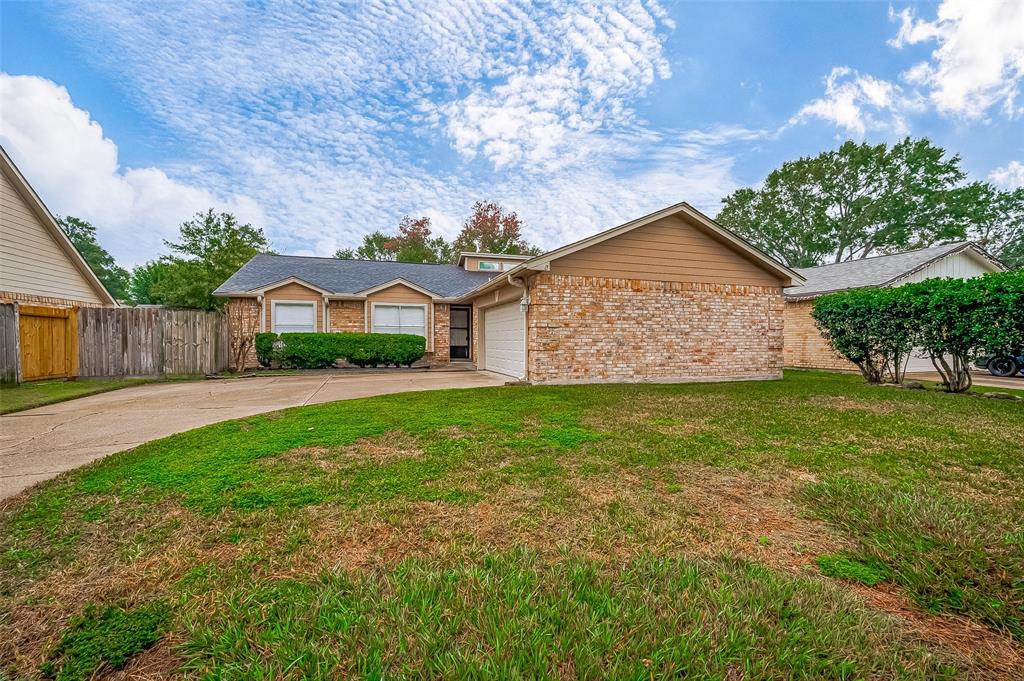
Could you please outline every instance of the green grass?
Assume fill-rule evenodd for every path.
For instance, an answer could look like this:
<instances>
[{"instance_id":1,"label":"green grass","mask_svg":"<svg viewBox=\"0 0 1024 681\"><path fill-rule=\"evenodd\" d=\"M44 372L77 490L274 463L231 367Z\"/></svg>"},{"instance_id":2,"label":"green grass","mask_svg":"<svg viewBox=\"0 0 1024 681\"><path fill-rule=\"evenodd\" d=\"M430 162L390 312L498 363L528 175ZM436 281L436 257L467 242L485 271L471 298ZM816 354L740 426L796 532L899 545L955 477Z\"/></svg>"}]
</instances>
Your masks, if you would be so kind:
<instances>
[{"instance_id":1,"label":"green grass","mask_svg":"<svg viewBox=\"0 0 1024 681\"><path fill-rule=\"evenodd\" d=\"M169 665L213 678L556 677L665 678L934 678L1005 673L1014 663L990 652L1024 647L1024 442L1020 439L1021 403L867 386L856 376L794 371L784 381L701 385L509 387L403 394L305 407L218 424L140 446L55 479L0 507L0 654L14 677L29 673L54 654L69 630L63 618L131 601L168 603ZM905 608L918 608L925 618L954 615L972 620L996 645L966 651L900 617ZM900 607L889 614L849 590L850 581L897 596Z\"/></svg>"},{"instance_id":2,"label":"green grass","mask_svg":"<svg viewBox=\"0 0 1024 681\"><path fill-rule=\"evenodd\" d=\"M0 388L0 414L10 413L61 402L90 395L142 384L150 381L142 378L128 378L124 379L79 379L74 381L54 380L27 382L16 386Z\"/></svg>"},{"instance_id":3,"label":"green grass","mask_svg":"<svg viewBox=\"0 0 1024 681\"><path fill-rule=\"evenodd\" d=\"M101 609L92 604L87 605L83 615L72 619L60 640L39 669L44 676L62 681L86 681L95 677L95 673L102 667L116 670L124 667L133 656L156 643L164 635L171 612L165 603L154 603L128 610L120 607L108 607Z\"/></svg>"}]
</instances>

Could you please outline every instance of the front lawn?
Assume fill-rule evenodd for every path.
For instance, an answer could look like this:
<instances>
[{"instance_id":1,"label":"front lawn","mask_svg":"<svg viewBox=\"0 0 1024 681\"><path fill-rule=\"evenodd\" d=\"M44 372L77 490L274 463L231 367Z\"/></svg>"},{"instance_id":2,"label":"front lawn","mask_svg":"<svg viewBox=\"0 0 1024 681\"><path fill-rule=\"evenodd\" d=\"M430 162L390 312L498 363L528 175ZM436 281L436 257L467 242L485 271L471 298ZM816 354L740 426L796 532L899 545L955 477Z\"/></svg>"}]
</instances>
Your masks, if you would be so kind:
<instances>
[{"instance_id":1,"label":"front lawn","mask_svg":"<svg viewBox=\"0 0 1024 681\"><path fill-rule=\"evenodd\" d=\"M112 672L157 676L177 671L212 678L599 678L912 678L1015 677L1024 666L1024 407L1020 402L867 386L856 376L793 371L784 381L703 385L510 387L404 394L300 408L228 422L177 435L95 463L0 505L0 655L12 677L42 673L71 679Z\"/></svg>"},{"instance_id":2,"label":"front lawn","mask_svg":"<svg viewBox=\"0 0 1024 681\"><path fill-rule=\"evenodd\" d=\"M149 379L139 378L123 378L119 379L81 379L73 381L57 380L48 380L23 383L17 386L5 387L0 388L0 414L10 413L69 400L90 395L146 383Z\"/></svg>"}]
</instances>

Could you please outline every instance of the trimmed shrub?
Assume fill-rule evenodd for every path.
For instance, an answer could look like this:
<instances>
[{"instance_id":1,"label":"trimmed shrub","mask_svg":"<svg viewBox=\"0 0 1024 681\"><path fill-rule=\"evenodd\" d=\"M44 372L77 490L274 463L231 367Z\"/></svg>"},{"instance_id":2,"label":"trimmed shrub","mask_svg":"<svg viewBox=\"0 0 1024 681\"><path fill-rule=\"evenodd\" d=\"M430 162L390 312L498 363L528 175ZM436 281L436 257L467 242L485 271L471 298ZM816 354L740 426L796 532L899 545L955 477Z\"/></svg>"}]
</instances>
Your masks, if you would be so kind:
<instances>
[{"instance_id":1,"label":"trimmed shrub","mask_svg":"<svg viewBox=\"0 0 1024 681\"><path fill-rule=\"evenodd\" d=\"M824 296L816 300L812 313L818 328L837 352L856 365L869 383L880 383L887 379L901 383L905 361L914 346L912 322L905 294L900 288L892 289L863 289Z\"/></svg>"},{"instance_id":2,"label":"trimmed shrub","mask_svg":"<svg viewBox=\"0 0 1024 681\"><path fill-rule=\"evenodd\" d=\"M277 334L270 333L257 335L257 356L261 364L268 367L273 360L288 368L323 368L331 366L340 358L358 366L409 366L424 356L426 343L422 336L408 334L338 333L293 333ZM281 348L274 349L275 342L279 340Z\"/></svg>"},{"instance_id":3,"label":"trimmed shrub","mask_svg":"<svg viewBox=\"0 0 1024 681\"><path fill-rule=\"evenodd\" d=\"M277 338L277 334L267 332L265 333L257 333L255 336L255 350L258 363L264 367L269 367L273 358L273 345Z\"/></svg>"},{"instance_id":4,"label":"trimmed shrub","mask_svg":"<svg viewBox=\"0 0 1024 681\"><path fill-rule=\"evenodd\" d=\"M901 378L902 361L914 346L926 349L948 392L964 392L972 385L968 366L976 356L987 353L1017 352L1024 344L1024 271L989 274L973 279L931 279L894 288L855 290L821 297L816 301L812 314L818 327L839 353L858 366L868 382L879 382L890 376L898 383Z\"/></svg>"},{"instance_id":5,"label":"trimmed shrub","mask_svg":"<svg viewBox=\"0 0 1024 681\"><path fill-rule=\"evenodd\" d=\"M972 383L969 368L971 361L980 354L1003 352L1019 348L1024 340L1024 271L988 274L974 279L931 279L901 287L909 298L915 331L915 342L929 352L933 364L942 377L945 389L950 392L968 391Z\"/></svg>"}]
</instances>

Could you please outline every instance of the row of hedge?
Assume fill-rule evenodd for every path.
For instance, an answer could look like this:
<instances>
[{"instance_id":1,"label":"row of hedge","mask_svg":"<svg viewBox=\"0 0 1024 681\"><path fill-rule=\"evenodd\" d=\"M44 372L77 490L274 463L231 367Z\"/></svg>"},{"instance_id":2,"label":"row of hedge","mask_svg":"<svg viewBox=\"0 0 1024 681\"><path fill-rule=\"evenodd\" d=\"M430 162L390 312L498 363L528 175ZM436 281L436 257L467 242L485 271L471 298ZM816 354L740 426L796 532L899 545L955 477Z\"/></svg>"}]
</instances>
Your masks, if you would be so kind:
<instances>
[{"instance_id":1,"label":"row of hedge","mask_svg":"<svg viewBox=\"0 0 1024 681\"><path fill-rule=\"evenodd\" d=\"M914 348L923 348L942 377L947 391L962 392L971 386L969 363L979 355L1018 352L1024 345L1024 270L992 274L970 279L933 279L892 288L861 289L824 296L816 300L812 313L818 327L839 353L857 366L869 382L901 382L906 359Z\"/></svg>"},{"instance_id":2,"label":"row of hedge","mask_svg":"<svg viewBox=\"0 0 1024 681\"><path fill-rule=\"evenodd\" d=\"M280 367L306 369L331 367L339 358L360 367L397 366L409 366L423 357L425 350L425 337L409 334L353 333L258 333L255 339L256 358L262 366L267 367L277 363Z\"/></svg>"}]
</instances>

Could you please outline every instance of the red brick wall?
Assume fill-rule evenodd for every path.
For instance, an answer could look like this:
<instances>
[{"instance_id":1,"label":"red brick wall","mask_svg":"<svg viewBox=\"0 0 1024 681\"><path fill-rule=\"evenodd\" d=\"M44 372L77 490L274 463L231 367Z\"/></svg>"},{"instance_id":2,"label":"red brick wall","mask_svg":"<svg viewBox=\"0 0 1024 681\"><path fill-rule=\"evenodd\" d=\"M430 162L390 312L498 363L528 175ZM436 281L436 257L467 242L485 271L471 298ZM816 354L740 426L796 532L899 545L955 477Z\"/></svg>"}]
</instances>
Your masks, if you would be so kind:
<instances>
[{"instance_id":1,"label":"red brick wall","mask_svg":"<svg viewBox=\"0 0 1024 681\"><path fill-rule=\"evenodd\" d=\"M450 363L450 306L447 304L435 303L433 307L434 313L434 348L431 363L435 365L441 365Z\"/></svg>"},{"instance_id":2,"label":"red brick wall","mask_svg":"<svg viewBox=\"0 0 1024 681\"><path fill-rule=\"evenodd\" d=\"M786 366L802 368L817 368L837 370L857 370L856 366L846 360L833 350L829 342L822 336L810 314L815 300L811 300L791 301L785 303L784 361Z\"/></svg>"},{"instance_id":3,"label":"red brick wall","mask_svg":"<svg viewBox=\"0 0 1024 681\"><path fill-rule=\"evenodd\" d=\"M527 343L529 380L536 382L589 382L685 381L782 378L783 302L780 287L655 281L547 274L540 274L531 280Z\"/></svg>"},{"instance_id":4,"label":"red brick wall","mask_svg":"<svg viewBox=\"0 0 1024 681\"><path fill-rule=\"evenodd\" d=\"M56 307L109 307L111 306L98 303L81 301L69 299L5 291L0 291L0 303L15 303Z\"/></svg>"},{"instance_id":5,"label":"red brick wall","mask_svg":"<svg viewBox=\"0 0 1024 681\"><path fill-rule=\"evenodd\" d=\"M256 333L260 333L259 320L261 306L256 298L231 298L228 303L227 315L232 336L238 333L240 328L251 328ZM246 355L245 368L252 368L258 366L255 350L255 344L253 343ZM245 317L245 322L240 324L240 317Z\"/></svg>"},{"instance_id":6,"label":"red brick wall","mask_svg":"<svg viewBox=\"0 0 1024 681\"><path fill-rule=\"evenodd\" d=\"M364 317L365 305L364 301L348 301L332 300L329 304L328 312L329 316L329 332L357 332L361 333L366 330Z\"/></svg>"}]
</instances>

